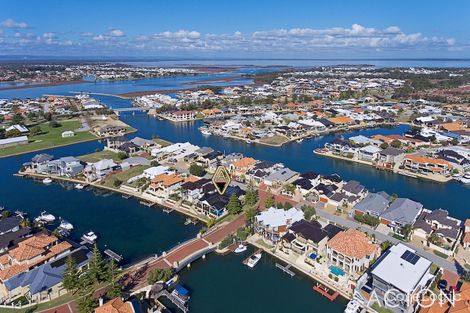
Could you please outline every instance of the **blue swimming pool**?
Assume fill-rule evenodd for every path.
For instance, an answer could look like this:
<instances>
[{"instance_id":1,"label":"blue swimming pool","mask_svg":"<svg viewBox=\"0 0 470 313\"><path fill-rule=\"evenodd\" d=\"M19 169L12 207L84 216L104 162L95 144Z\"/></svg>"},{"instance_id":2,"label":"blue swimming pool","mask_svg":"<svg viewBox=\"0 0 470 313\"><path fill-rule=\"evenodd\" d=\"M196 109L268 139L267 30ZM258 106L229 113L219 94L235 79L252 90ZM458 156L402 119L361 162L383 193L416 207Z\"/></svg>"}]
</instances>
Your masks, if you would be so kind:
<instances>
[{"instance_id":1,"label":"blue swimming pool","mask_svg":"<svg viewBox=\"0 0 470 313\"><path fill-rule=\"evenodd\" d=\"M329 268L331 273L337 276L341 276L345 275L345 271L340 268L336 266L330 266Z\"/></svg>"}]
</instances>

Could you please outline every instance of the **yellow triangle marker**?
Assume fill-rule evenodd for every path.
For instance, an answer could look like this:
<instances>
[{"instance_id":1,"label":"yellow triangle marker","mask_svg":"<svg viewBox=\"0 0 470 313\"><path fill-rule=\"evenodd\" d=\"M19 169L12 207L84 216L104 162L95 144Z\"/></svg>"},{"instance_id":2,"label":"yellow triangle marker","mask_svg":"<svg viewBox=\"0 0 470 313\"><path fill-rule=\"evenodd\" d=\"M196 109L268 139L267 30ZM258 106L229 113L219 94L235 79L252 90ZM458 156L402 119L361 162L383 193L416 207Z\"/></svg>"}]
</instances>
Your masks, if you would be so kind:
<instances>
[{"instance_id":1,"label":"yellow triangle marker","mask_svg":"<svg viewBox=\"0 0 470 313\"><path fill-rule=\"evenodd\" d=\"M212 176L212 181L216 189L220 195L223 195L229 185L231 180L230 175L227 169L223 166L219 166L214 173L213 178Z\"/></svg>"}]
</instances>

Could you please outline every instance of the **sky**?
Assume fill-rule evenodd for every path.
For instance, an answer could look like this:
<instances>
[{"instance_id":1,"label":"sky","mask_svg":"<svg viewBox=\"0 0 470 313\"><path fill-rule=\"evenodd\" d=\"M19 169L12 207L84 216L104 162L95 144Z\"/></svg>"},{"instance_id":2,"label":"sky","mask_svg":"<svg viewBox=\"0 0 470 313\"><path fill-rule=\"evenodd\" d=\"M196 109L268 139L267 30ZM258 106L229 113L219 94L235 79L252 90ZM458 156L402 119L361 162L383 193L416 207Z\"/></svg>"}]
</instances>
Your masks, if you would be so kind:
<instances>
[{"instance_id":1,"label":"sky","mask_svg":"<svg viewBox=\"0 0 470 313\"><path fill-rule=\"evenodd\" d=\"M71 56L100 56L230 58L442 58L470 58L470 0L441 1L402 0L308 1L294 0L274 1L239 0L235 1L189 0L112 0L59 0L0 0L0 55Z\"/></svg>"}]
</instances>

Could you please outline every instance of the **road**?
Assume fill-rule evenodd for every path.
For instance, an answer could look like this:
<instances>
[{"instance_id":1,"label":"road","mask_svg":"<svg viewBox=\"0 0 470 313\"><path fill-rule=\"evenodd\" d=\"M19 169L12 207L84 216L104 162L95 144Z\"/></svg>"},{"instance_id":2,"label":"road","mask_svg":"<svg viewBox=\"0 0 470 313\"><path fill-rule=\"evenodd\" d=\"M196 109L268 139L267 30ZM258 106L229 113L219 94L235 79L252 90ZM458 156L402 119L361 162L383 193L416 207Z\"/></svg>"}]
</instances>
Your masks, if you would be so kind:
<instances>
[{"instance_id":1,"label":"road","mask_svg":"<svg viewBox=\"0 0 470 313\"><path fill-rule=\"evenodd\" d=\"M351 228L360 230L367 233L371 235L374 234L376 239L382 242L387 240L395 244L400 243L404 244L410 248L416 250L417 254L429 260L434 263L440 267L454 272L459 273L459 272L455 263L444 259L432 253L427 252L420 248L411 245L397 239L391 236L384 234L373 229L369 227L352 220L345 219L322 210L316 210L317 215L323 219L328 220L341 226L347 228Z\"/></svg>"}]
</instances>

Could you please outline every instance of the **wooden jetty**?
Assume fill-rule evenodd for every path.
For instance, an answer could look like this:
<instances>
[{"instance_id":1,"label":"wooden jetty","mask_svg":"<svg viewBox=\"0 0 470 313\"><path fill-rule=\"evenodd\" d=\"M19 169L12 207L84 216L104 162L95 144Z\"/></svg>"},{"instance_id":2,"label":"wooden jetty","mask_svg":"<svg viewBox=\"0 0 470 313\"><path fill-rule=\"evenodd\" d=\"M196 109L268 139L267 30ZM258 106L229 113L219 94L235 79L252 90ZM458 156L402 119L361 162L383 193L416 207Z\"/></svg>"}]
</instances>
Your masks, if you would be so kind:
<instances>
[{"instance_id":1,"label":"wooden jetty","mask_svg":"<svg viewBox=\"0 0 470 313\"><path fill-rule=\"evenodd\" d=\"M339 295L339 293L338 292L327 287L319 283L317 283L316 286L313 287L313 290L319 293L327 298L331 301L334 301Z\"/></svg>"},{"instance_id":2,"label":"wooden jetty","mask_svg":"<svg viewBox=\"0 0 470 313\"><path fill-rule=\"evenodd\" d=\"M163 210L163 212L168 213L168 214L174 211L174 208L170 208L164 207Z\"/></svg>"},{"instance_id":3,"label":"wooden jetty","mask_svg":"<svg viewBox=\"0 0 470 313\"><path fill-rule=\"evenodd\" d=\"M115 260L115 261L119 263L121 260L122 262L123 257L110 249L107 249L103 252L111 258Z\"/></svg>"},{"instance_id":4,"label":"wooden jetty","mask_svg":"<svg viewBox=\"0 0 470 313\"><path fill-rule=\"evenodd\" d=\"M143 200L142 199L139 203L143 205L148 207L152 207L155 203Z\"/></svg>"},{"instance_id":5,"label":"wooden jetty","mask_svg":"<svg viewBox=\"0 0 470 313\"><path fill-rule=\"evenodd\" d=\"M275 266L280 269L284 272L292 277L295 276L295 273L292 271L290 269L292 265L290 264L289 264L285 266L282 265L278 263L276 263Z\"/></svg>"}]
</instances>

